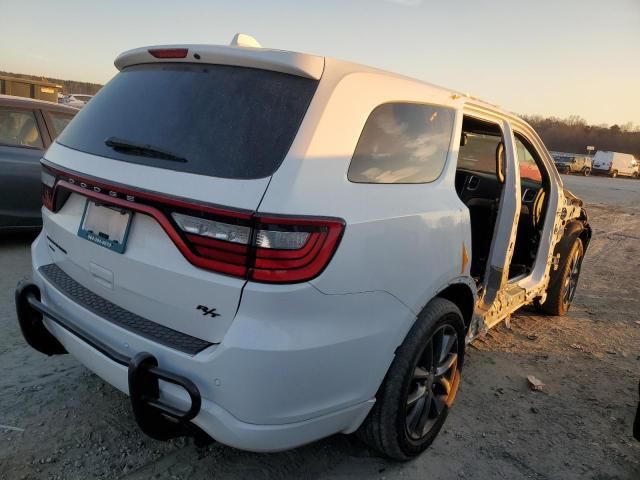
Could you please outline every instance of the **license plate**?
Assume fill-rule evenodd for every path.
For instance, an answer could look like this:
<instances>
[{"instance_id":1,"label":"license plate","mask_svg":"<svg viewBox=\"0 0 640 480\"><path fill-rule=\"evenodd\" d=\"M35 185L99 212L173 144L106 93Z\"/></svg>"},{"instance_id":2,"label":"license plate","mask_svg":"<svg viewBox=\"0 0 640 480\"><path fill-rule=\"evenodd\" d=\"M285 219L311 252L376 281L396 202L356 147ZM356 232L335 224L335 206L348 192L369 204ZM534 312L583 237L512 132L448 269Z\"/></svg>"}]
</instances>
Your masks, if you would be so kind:
<instances>
[{"instance_id":1,"label":"license plate","mask_svg":"<svg viewBox=\"0 0 640 480\"><path fill-rule=\"evenodd\" d=\"M103 205L87 200L78 232L79 236L108 249L120 253L124 253L131 222L132 212L115 207Z\"/></svg>"}]
</instances>

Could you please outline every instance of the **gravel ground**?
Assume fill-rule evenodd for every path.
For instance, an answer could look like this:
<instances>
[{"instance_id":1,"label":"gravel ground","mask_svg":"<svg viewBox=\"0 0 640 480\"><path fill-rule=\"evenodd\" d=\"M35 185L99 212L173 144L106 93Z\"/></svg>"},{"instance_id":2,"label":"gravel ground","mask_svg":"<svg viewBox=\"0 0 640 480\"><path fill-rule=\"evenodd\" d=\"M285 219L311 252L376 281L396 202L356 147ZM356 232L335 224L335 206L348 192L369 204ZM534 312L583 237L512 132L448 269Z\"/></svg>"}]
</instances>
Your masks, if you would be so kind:
<instances>
[{"instance_id":1,"label":"gravel ground","mask_svg":"<svg viewBox=\"0 0 640 480\"><path fill-rule=\"evenodd\" d=\"M0 478L109 479L299 478L512 479L640 479L640 443L630 438L640 372L640 285L636 273L640 251L640 183L621 179L564 177L566 185L587 202L595 236L585 260L579 289L569 316L551 319L526 308L513 317L510 328L501 325L470 346L457 401L440 436L423 456L407 464L391 463L376 456L354 438L340 435L291 451L274 454L251 454L216 444L198 449L191 440L180 439L165 443L154 441L140 434L132 418L128 398L67 356L47 358L27 347L20 335L13 307L13 286L29 272L29 244L33 236L14 236L0 239L0 386ZM544 382L544 389L538 392L528 389L526 376L532 374Z\"/></svg>"}]
</instances>

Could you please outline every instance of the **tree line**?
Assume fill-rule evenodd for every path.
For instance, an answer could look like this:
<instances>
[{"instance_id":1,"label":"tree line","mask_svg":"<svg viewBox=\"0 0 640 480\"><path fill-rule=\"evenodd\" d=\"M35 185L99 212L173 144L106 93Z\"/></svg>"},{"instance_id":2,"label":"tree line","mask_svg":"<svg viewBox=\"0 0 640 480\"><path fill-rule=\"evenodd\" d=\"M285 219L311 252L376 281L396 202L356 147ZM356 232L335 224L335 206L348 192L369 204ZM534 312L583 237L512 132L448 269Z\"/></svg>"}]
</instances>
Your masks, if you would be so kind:
<instances>
[{"instance_id":1,"label":"tree line","mask_svg":"<svg viewBox=\"0 0 640 480\"><path fill-rule=\"evenodd\" d=\"M598 150L613 151L632 154L640 159L640 126L634 126L631 122L620 125L616 124L611 126L605 124L597 125L588 125L585 120L576 115L563 119L552 117L547 118L537 115L521 115L537 132L549 150L574 153L587 153L586 146L594 146Z\"/></svg>"}]
</instances>

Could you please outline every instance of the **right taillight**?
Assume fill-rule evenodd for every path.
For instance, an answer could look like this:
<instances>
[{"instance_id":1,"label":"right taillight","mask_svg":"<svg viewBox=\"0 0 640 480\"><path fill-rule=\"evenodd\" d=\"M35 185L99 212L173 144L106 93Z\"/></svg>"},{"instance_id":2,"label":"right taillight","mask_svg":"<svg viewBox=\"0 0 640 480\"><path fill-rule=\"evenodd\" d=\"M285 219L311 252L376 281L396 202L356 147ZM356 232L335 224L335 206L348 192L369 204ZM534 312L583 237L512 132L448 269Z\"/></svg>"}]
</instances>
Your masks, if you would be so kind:
<instances>
[{"instance_id":1,"label":"right taillight","mask_svg":"<svg viewBox=\"0 0 640 480\"><path fill-rule=\"evenodd\" d=\"M344 224L341 220L280 217L258 215L254 245L254 256L250 271L250 279L263 282L274 283L287 283L300 282L312 279L322 272L329 262L334 254L344 229Z\"/></svg>"},{"instance_id":2,"label":"right taillight","mask_svg":"<svg viewBox=\"0 0 640 480\"><path fill-rule=\"evenodd\" d=\"M187 243L195 254L203 260L200 265L207 269L236 276L245 276L251 280L269 283L292 283L306 281L316 277L328 264L336 249L344 229L342 220L255 215L248 219L211 219L179 212L172 212L171 217L182 232Z\"/></svg>"}]
</instances>

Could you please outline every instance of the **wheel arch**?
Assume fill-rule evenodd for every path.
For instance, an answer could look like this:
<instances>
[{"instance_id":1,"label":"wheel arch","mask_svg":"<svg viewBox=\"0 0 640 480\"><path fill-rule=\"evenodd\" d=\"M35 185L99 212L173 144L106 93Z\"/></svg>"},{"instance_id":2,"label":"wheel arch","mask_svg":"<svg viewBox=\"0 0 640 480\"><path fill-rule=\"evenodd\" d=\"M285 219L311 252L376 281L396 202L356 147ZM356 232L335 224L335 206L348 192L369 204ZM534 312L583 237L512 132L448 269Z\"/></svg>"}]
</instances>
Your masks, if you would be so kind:
<instances>
[{"instance_id":1,"label":"wheel arch","mask_svg":"<svg viewBox=\"0 0 640 480\"><path fill-rule=\"evenodd\" d=\"M460 310L463 316L465 328L468 329L472 320L475 307L476 297L470 285L464 282L458 281L451 283L439 291L435 296L441 298L448 300L455 304Z\"/></svg>"}]
</instances>

